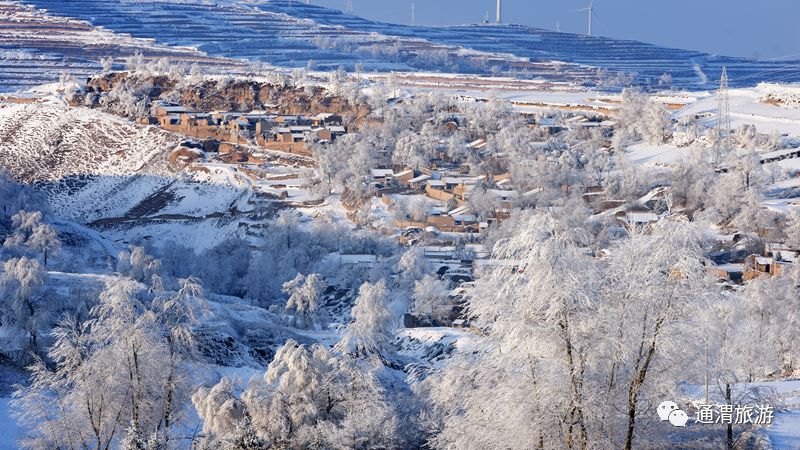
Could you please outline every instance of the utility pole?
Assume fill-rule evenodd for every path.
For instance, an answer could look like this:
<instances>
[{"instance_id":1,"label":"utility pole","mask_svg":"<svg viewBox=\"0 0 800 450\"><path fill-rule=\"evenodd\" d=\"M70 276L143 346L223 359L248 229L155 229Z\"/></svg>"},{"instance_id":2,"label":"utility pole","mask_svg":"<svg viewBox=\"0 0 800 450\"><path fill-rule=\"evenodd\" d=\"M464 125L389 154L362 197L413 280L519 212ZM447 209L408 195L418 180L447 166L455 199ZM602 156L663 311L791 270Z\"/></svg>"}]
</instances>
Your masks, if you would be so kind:
<instances>
[{"instance_id":1,"label":"utility pole","mask_svg":"<svg viewBox=\"0 0 800 450\"><path fill-rule=\"evenodd\" d=\"M415 7L415 2L412 1L411 4L411 27L416 26Z\"/></svg>"},{"instance_id":2,"label":"utility pole","mask_svg":"<svg viewBox=\"0 0 800 450\"><path fill-rule=\"evenodd\" d=\"M721 157L720 150L727 150L729 142L729 137L731 129L730 104L729 97L729 80L726 66L723 66L720 82L720 87L718 91L718 107L717 122L716 126L718 143L717 148L714 153L714 165L719 164Z\"/></svg>"}]
</instances>

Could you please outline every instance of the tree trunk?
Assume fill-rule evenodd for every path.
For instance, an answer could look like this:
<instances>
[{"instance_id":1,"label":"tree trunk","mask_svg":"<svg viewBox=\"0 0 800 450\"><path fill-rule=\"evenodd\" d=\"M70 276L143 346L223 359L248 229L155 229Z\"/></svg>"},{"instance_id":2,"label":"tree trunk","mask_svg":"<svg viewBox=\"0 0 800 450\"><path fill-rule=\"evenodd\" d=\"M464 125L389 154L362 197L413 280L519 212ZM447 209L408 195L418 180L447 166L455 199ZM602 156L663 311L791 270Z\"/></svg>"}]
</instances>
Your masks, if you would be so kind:
<instances>
[{"instance_id":1,"label":"tree trunk","mask_svg":"<svg viewBox=\"0 0 800 450\"><path fill-rule=\"evenodd\" d=\"M587 442L586 429L582 410L581 381L583 371L577 369L568 320L565 315L561 323L561 327L565 338L567 363L570 374L570 387L572 399L572 408L569 415L570 420L567 443L569 448L573 448L574 442L573 429L576 424L579 428L578 444L582 450L586 449Z\"/></svg>"},{"instance_id":2,"label":"tree trunk","mask_svg":"<svg viewBox=\"0 0 800 450\"><path fill-rule=\"evenodd\" d=\"M636 410L639 390L646 380L648 369L656 350L657 340L660 329L664 319L662 318L656 322L653 334L643 361L637 361L637 367L638 369L630 383L628 399L628 429L624 446L625 450L633 450L633 445L636 416Z\"/></svg>"},{"instance_id":3,"label":"tree trunk","mask_svg":"<svg viewBox=\"0 0 800 450\"><path fill-rule=\"evenodd\" d=\"M734 445L733 432L732 423L728 423L726 428L726 442L728 450L734 450ZM732 388L730 383L726 383L725 388L725 398L728 405L732 405Z\"/></svg>"}]
</instances>

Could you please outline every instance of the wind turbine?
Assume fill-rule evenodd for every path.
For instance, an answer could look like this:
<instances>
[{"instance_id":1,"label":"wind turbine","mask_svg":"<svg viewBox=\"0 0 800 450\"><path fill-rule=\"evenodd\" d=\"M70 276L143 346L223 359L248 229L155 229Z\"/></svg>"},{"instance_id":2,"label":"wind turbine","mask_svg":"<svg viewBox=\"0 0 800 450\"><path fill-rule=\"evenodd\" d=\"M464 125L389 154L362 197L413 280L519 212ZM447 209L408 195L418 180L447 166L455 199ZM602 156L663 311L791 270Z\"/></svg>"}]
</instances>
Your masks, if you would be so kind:
<instances>
[{"instance_id":1,"label":"wind turbine","mask_svg":"<svg viewBox=\"0 0 800 450\"><path fill-rule=\"evenodd\" d=\"M579 12L588 11L589 18L588 19L588 36L592 36L592 34L593 18L595 14L593 6L594 0L590 0L588 7L581 9L580 9L575 12Z\"/></svg>"}]
</instances>

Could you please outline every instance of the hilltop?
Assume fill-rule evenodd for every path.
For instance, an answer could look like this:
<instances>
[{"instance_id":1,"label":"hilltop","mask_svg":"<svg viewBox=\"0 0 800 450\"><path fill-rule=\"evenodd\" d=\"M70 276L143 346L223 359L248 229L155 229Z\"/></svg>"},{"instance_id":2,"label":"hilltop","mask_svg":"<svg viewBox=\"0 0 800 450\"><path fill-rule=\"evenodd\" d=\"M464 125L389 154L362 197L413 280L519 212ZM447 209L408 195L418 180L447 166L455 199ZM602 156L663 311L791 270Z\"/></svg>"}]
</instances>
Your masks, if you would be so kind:
<instances>
[{"instance_id":1,"label":"hilltop","mask_svg":"<svg viewBox=\"0 0 800 450\"><path fill-rule=\"evenodd\" d=\"M258 2L188 0L179 2L144 2L129 0L94 1L34 0L26 7L15 1L0 4L1 11L10 27L3 28L0 63L23 77L0 78L0 90L11 91L58 79L62 71L82 78L99 67L100 50L115 58L117 67L122 65L124 58L140 51L147 60L168 58L179 65L202 64L210 70L248 72L247 64L266 64L277 67L328 70L341 66L352 71L436 71L490 75L504 75L612 89L632 82L647 87L701 89L713 88L723 65L727 66L734 86L747 86L759 81L800 81L800 74L788 70L796 61L763 61L705 54L700 52L667 48L639 42L556 32L519 25L492 25L476 24L446 27L412 27L371 21L318 6L280 0ZM38 39L29 32L35 28L48 30L47 39Z\"/></svg>"}]
</instances>

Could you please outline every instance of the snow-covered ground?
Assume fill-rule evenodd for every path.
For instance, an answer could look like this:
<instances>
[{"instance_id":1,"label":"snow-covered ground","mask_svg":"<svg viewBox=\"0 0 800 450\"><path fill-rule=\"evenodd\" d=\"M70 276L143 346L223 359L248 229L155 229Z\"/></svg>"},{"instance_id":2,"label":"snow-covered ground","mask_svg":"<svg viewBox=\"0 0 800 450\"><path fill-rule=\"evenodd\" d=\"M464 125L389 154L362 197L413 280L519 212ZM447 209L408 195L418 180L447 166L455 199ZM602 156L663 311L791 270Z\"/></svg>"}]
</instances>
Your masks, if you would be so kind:
<instances>
[{"instance_id":1,"label":"snow-covered ground","mask_svg":"<svg viewBox=\"0 0 800 450\"><path fill-rule=\"evenodd\" d=\"M800 136L800 109L783 107L765 101L768 96L782 90L771 84L761 84L752 88L730 89L729 98L731 114L731 124L734 128L744 124L755 125L761 133L771 133L775 131L781 133L787 133L793 136ZM701 122L712 127L716 122L719 101L717 95L698 95L698 100L677 112L674 117L693 116L697 115L705 119Z\"/></svg>"},{"instance_id":2,"label":"snow-covered ground","mask_svg":"<svg viewBox=\"0 0 800 450\"><path fill-rule=\"evenodd\" d=\"M9 403L11 399L8 397L2 397L0 400L0 450L14 450L19 449L15 442L23 435L23 430L21 430L12 416Z\"/></svg>"},{"instance_id":3,"label":"snow-covered ground","mask_svg":"<svg viewBox=\"0 0 800 450\"><path fill-rule=\"evenodd\" d=\"M673 145L656 145L640 143L628 147L626 155L631 162L638 165L649 166L661 166L668 165L677 161L687 156L688 150L677 147Z\"/></svg>"}]
</instances>

